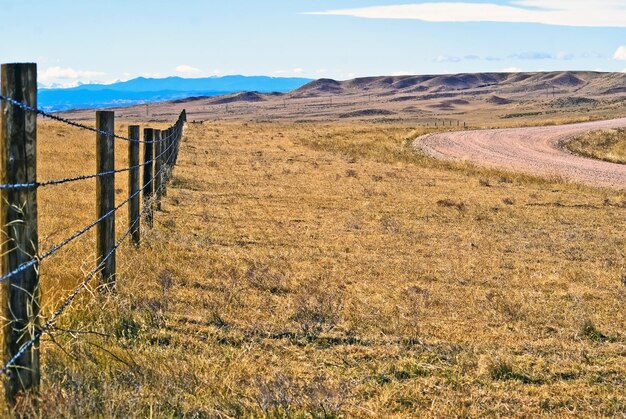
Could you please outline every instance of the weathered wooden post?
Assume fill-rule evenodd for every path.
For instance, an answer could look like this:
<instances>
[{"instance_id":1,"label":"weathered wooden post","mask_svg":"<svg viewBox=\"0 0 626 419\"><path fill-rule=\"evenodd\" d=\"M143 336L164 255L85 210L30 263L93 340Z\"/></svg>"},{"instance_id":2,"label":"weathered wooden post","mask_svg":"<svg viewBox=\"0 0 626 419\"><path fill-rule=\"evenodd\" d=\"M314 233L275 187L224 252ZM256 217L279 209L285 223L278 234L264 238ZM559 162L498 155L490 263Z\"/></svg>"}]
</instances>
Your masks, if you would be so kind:
<instances>
[{"instance_id":1,"label":"weathered wooden post","mask_svg":"<svg viewBox=\"0 0 626 419\"><path fill-rule=\"evenodd\" d=\"M176 127L175 125L171 128L170 148L168 152L168 158L167 156L168 162L168 181L171 177L172 167L173 156L175 147L176 135Z\"/></svg>"},{"instance_id":2,"label":"weathered wooden post","mask_svg":"<svg viewBox=\"0 0 626 419\"><path fill-rule=\"evenodd\" d=\"M116 260L114 247L115 243L115 190L115 174L112 173L97 177L96 187L97 195L97 219L107 216L97 224L97 262L101 269L101 283L107 291L113 290L115 286ZM108 111L97 111L96 116L96 127L100 132L96 134L96 161L98 173L110 172L115 170L114 146L114 112Z\"/></svg>"},{"instance_id":3,"label":"weathered wooden post","mask_svg":"<svg viewBox=\"0 0 626 419\"><path fill-rule=\"evenodd\" d=\"M38 254L37 188L17 188L0 190L0 222L3 232L1 273L5 275L15 271L19 267L34 260ZM40 294L38 268L37 263L7 278L3 283L4 327L4 358L5 364L15 357L19 351L35 337L39 330ZM2 101L1 106L0 162L1 166L0 184L20 184L36 182L36 144L37 116L35 112L24 110L13 104ZM35 342L9 366L8 379L5 383L6 401L13 405L20 391L37 390L40 383L40 368L39 343ZM2 64L1 89L2 95L34 108L37 106L37 73L36 64Z\"/></svg>"},{"instance_id":4,"label":"weathered wooden post","mask_svg":"<svg viewBox=\"0 0 626 419\"><path fill-rule=\"evenodd\" d=\"M178 122L178 126L176 138L176 144L174 156L173 165L174 167L177 163L179 150L180 148L180 143L182 138L182 134L184 121L186 121L186 115L184 110L181 118Z\"/></svg>"},{"instance_id":5,"label":"weathered wooden post","mask_svg":"<svg viewBox=\"0 0 626 419\"><path fill-rule=\"evenodd\" d=\"M155 176L154 174L155 184L156 208L157 212L162 210L161 204L162 192L162 151L161 130L154 130L155 146Z\"/></svg>"},{"instance_id":6,"label":"weathered wooden post","mask_svg":"<svg viewBox=\"0 0 626 419\"><path fill-rule=\"evenodd\" d=\"M144 162L143 185L143 192L144 208L146 219L146 224L149 228L153 228L153 191L154 187L153 182L153 173L154 161L153 163L154 130L150 128L144 128Z\"/></svg>"},{"instance_id":7,"label":"weathered wooden post","mask_svg":"<svg viewBox=\"0 0 626 419\"><path fill-rule=\"evenodd\" d=\"M128 136L131 141L129 143L129 165L131 168L129 172L129 182L128 186L129 194L129 225L131 229L131 237L134 244L138 246L140 242L140 173L139 166L140 162L139 153L140 129L139 125L133 125L128 127Z\"/></svg>"},{"instance_id":8,"label":"weathered wooden post","mask_svg":"<svg viewBox=\"0 0 626 419\"><path fill-rule=\"evenodd\" d=\"M162 157L163 176L162 183L162 195L163 197L167 196L167 185L169 178L168 170L169 172L169 166L167 157L169 152L169 147L171 143L171 128L168 128L165 132L165 139L167 140L163 141L162 152L163 156Z\"/></svg>"}]
</instances>

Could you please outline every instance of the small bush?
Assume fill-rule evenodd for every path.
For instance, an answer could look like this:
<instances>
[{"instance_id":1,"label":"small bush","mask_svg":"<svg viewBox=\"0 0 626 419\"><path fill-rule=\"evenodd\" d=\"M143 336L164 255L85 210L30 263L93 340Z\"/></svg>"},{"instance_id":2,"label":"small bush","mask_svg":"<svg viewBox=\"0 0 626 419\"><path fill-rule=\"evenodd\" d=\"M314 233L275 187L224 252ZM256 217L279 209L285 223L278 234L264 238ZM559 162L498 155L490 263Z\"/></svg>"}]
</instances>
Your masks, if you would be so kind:
<instances>
[{"instance_id":1,"label":"small bush","mask_svg":"<svg viewBox=\"0 0 626 419\"><path fill-rule=\"evenodd\" d=\"M455 208L460 211L465 211L467 208L464 202L456 202L449 199L445 199L443 200L439 200L437 203L438 206L446 208Z\"/></svg>"},{"instance_id":2,"label":"small bush","mask_svg":"<svg viewBox=\"0 0 626 419\"><path fill-rule=\"evenodd\" d=\"M260 263L255 261L256 262L250 262L245 274L245 278L252 287L262 291L266 291L272 294L282 294L287 293L290 291L288 282L289 276L286 270Z\"/></svg>"},{"instance_id":3,"label":"small bush","mask_svg":"<svg viewBox=\"0 0 626 419\"><path fill-rule=\"evenodd\" d=\"M339 298L330 291L323 289L306 290L297 298L295 311L291 319L298 324L303 335L308 338L315 338L324 332L329 332L335 328L340 319L340 314L341 304Z\"/></svg>"},{"instance_id":4,"label":"small bush","mask_svg":"<svg viewBox=\"0 0 626 419\"><path fill-rule=\"evenodd\" d=\"M608 340L608 337L599 331L593 323L588 318L583 324L581 328L581 334L589 339L593 341L600 342L604 342Z\"/></svg>"},{"instance_id":5,"label":"small bush","mask_svg":"<svg viewBox=\"0 0 626 419\"><path fill-rule=\"evenodd\" d=\"M488 370L490 376L492 380L497 381L501 381L516 380L526 384L539 384L542 382L539 380L533 379L527 375L516 372L511 364L505 361L501 360L497 360L490 365Z\"/></svg>"}]
</instances>

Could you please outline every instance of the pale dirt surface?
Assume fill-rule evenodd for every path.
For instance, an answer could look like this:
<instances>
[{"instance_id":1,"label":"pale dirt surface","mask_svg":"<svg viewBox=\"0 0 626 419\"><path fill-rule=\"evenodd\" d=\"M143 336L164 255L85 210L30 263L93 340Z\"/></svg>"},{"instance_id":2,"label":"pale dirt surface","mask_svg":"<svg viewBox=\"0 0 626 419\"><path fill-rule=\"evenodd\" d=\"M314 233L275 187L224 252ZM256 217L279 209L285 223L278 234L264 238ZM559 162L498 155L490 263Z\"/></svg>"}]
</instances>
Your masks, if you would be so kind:
<instances>
[{"instance_id":1,"label":"pale dirt surface","mask_svg":"<svg viewBox=\"0 0 626 419\"><path fill-rule=\"evenodd\" d=\"M553 176L594 186L626 189L626 166L578 156L563 149L562 144L572 138L587 132L600 129L626 127L626 118L612 120L556 126L448 132L420 137L413 142L413 146L436 158L457 161L465 161L480 165L544 176Z\"/></svg>"}]
</instances>

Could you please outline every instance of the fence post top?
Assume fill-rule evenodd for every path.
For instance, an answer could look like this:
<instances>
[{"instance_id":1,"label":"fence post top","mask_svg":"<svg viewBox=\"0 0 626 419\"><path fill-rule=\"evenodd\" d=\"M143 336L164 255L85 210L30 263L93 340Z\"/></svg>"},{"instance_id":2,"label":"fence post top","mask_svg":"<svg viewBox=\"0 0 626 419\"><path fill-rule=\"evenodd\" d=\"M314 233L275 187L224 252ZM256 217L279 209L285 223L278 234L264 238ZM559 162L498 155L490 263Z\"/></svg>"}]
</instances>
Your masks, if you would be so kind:
<instances>
[{"instance_id":1,"label":"fence post top","mask_svg":"<svg viewBox=\"0 0 626 419\"><path fill-rule=\"evenodd\" d=\"M114 111L96 111L96 115L98 116L99 115L107 117L112 117L116 114L115 113Z\"/></svg>"},{"instance_id":2,"label":"fence post top","mask_svg":"<svg viewBox=\"0 0 626 419\"><path fill-rule=\"evenodd\" d=\"M2 68L9 67L26 66L24 67L31 66L37 67L37 64L32 62L29 62L25 63L6 63L1 65Z\"/></svg>"}]
</instances>

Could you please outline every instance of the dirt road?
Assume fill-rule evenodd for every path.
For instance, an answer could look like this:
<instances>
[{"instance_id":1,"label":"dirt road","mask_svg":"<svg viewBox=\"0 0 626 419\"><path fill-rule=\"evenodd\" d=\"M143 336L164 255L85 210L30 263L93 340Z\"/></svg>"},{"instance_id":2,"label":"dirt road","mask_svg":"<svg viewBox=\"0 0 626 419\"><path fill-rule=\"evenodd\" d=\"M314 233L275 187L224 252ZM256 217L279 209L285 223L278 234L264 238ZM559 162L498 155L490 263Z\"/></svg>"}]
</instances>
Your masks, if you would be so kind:
<instances>
[{"instance_id":1,"label":"dirt road","mask_svg":"<svg viewBox=\"0 0 626 419\"><path fill-rule=\"evenodd\" d=\"M569 139L583 133L599 129L626 127L626 118L614 120L555 126L468 131L434 134L418 138L414 142L415 147L436 158L459 161L466 161L481 165L507 169L545 176L557 176L570 180L596 186L626 189L626 166L577 156L563 149L561 145Z\"/></svg>"}]
</instances>

